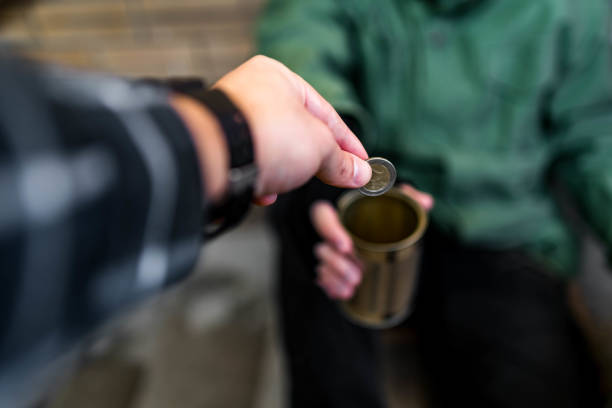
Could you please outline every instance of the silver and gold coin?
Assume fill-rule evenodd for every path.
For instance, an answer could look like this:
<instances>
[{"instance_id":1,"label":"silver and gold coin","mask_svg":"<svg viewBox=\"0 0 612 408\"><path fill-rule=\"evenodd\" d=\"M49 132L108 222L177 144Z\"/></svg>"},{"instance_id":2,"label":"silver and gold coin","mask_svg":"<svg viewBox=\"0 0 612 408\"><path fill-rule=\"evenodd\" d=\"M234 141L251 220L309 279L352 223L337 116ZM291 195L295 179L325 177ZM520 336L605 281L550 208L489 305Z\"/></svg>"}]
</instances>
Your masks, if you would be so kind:
<instances>
[{"instance_id":1,"label":"silver and gold coin","mask_svg":"<svg viewBox=\"0 0 612 408\"><path fill-rule=\"evenodd\" d=\"M389 190L395 183L397 174L394 166L389 160L379 157L374 157L367 160L368 164L371 166L372 172L372 176L369 182L358 190L363 194L369 196L378 196L383 194Z\"/></svg>"}]
</instances>

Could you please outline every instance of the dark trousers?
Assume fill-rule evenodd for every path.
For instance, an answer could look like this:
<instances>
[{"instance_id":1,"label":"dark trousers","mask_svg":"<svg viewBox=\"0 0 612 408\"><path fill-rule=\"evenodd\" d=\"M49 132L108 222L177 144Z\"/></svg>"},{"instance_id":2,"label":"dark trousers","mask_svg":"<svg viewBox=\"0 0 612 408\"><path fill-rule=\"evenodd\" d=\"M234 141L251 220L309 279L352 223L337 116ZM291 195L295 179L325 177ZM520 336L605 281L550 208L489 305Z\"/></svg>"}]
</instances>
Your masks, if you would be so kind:
<instances>
[{"instance_id":1,"label":"dark trousers","mask_svg":"<svg viewBox=\"0 0 612 408\"><path fill-rule=\"evenodd\" d=\"M566 285L552 276L520 251L493 251L463 246L436 231L435 225L426 236L420 281L414 312L407 322L416 331L419 341L419 353L434 406L541 407L603 407L597 369L570 314L566 301ZM282 202L274 216L281 238L281 257L279 279L279 294L282 330L289 363L291 404L292 408L385 407L378 357L378 333L352 324L340 314L335 304L312 282L315 261L311 254L316 237L307 218L307 210L314 197L326 196L333 199L339 192L313 182Z\"/></svg>"}]
</instances>

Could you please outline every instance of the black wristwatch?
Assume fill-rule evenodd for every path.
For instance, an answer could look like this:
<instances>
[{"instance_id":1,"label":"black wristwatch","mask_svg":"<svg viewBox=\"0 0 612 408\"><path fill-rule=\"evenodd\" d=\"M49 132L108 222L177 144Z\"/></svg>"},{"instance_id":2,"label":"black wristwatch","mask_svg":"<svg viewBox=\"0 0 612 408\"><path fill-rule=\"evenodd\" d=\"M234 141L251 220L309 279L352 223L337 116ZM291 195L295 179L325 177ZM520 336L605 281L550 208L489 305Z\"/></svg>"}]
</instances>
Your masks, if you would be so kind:
<instances>
[{"instance_id":1,"label":"black wristwatch","mask_svg":"<svg viewBox=\"0 0 612 408\"><path fill-rule=\"evenodd\" d=\"M203 104L216 116L223 131L226 140L230 158L230 169L228 177L228 185L226 197L220 205L209 206L205 208L207 224L203 226L203 233L208 238L214 237L243 220L249 209L253 196L255 183L258 175L251 132L245 117L227 96L220 90L206 90L200 81L201 86L194 86L198 82L180 79L166 81L167 85L173 90L191 97ZM185 86L190 83L193 87Z\"/></svg>"}]
</instances>

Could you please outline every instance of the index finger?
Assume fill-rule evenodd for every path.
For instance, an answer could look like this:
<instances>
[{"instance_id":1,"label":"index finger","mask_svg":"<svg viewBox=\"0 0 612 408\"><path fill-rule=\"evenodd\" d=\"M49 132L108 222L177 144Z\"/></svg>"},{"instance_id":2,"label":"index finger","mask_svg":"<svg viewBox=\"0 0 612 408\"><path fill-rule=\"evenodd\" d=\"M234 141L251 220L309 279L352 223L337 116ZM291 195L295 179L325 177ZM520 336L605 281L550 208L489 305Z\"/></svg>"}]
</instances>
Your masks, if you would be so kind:
<instances>
[{"instance_id":1,"label":"index finger","mask_svg":"<svg viewBox=\"0 0 612 408\"><path fill-rule=\"evenodd\" d=\"M308 83L298 76L299 80L303 82L305 93L304 105L309 112L324 123L331 131L334 137L341 149L354 154L364 160L368 160L368 155L362 144L357 137L344 122L334 108Z\"/></svg>"},{"instance_id":2,"label":"index finger","mask_svg":"<svg viewBox=\"0 0 612 408\"><path fill-rule=\"evenodd\" d=\"M344 122L331 104L324 99L309 83L285 66L283 65L300 92L301 92L304 106L312 115L324 123L330 130L341 149L351 153L364 160L368 160L368 155L362 144L357 137Z\"/></svg>"}]
</instances>

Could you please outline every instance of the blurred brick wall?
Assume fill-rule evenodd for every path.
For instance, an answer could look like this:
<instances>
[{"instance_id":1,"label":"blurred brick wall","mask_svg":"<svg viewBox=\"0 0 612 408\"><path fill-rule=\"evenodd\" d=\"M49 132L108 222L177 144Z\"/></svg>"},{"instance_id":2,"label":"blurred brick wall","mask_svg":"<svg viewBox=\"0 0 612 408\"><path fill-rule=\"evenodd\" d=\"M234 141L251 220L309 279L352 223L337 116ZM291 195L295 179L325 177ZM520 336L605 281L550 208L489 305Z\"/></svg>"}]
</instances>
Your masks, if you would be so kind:
<instances>
[{"instance_id":1,"label":"blurred brick wall","mask_svg":"<svg viewBox=\"0 0 612 408\"><path fill-rule=\"evenodd\" d=\"M0 41L15 44L27 54L37 58L83 68L90 68L130 76L142 76L197 75L212 81L253 54L253 23L264 0L40 0L34 8L12 13L0 29Z\"/></svg>"}]
</instances>

